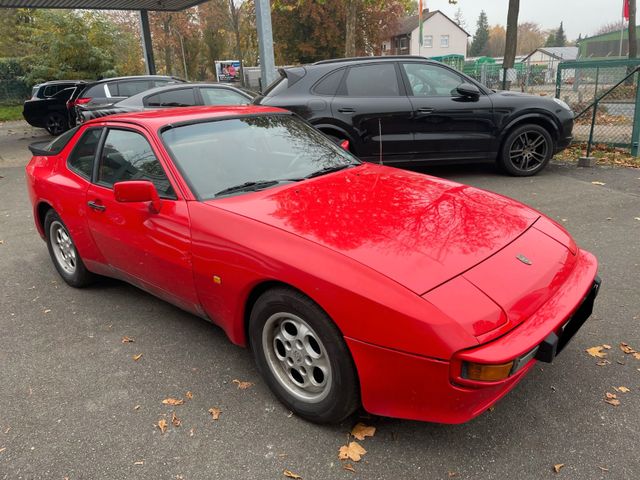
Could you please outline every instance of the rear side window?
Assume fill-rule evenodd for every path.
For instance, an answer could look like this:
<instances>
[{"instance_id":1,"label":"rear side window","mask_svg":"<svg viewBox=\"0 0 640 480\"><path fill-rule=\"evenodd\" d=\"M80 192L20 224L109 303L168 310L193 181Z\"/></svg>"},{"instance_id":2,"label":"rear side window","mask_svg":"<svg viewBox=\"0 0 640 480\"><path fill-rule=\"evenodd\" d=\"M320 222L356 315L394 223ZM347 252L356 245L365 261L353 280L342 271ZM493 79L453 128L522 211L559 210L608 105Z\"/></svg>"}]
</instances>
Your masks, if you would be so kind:
<instances>
[{"instance_id":1,"label":"rear side window","mask_svg":"<svg viewBox=\"0 0 640 480\"><path fill-rule=\"evenodd\" d=\"M134 81L127 81L119 82L118 87L118 96L123 97L129 97L137 94L147 90L151 87L150 81L146 80L138 80Z\"/></svg>"},{"instance_id":2,"label":"rear side window","mask_svg":"<svg viewBox=\"0 0 640 480\"><path fill-rule=\"evenodd\" d=\"M231 90L223 88L205 88L201 87L200 92L202 96L204 105L248 105L250 102L247 98L240 94Z\"/></svg>"},{"instance_id":3,"label":"rear side window","mask_svg":"<svg viewBox=\"0 0 640 480\"><path fill-rule=\"evenodd\" d=\"M101 83L88 88L83 92L81 96L85 98L92 98L96 97L101 98L105 97L105 84Z\"/></svg>"},{"instance_id":4,"label":"rear side window","mask_svg":"<svg viewBox=\"0 0 640 480\"><path fill-rule=\"evenodd\" d=\"M86 131L79 140L69 157L67 162L68 168L88 180L92 178L95 156L102 132L102 128L94 128Z\"/></svg>"},{"instance_id":5,"label":"rear side window","mask_svg":"<svg viewBox=\"0 0 640 480\"><path fill-rule=\"evenodd\" d=\"M315 86L312 92L320 95L335 95L337 91L345 71L345 69L339 69L322 78Z\"/></svg>"},{"instance_id":6,"label":"rear side window","mask_svg":"<svg viewBox=\"0 0 640 480\"><path fill-rule=\"evenodd\" d=\"M175 194L167 177L161 165L145 137L138 133L126 130L113 129L108 132L99 162L98 183L104 186L111 187L117 182L131 180L149 180L155 185L159 195L166 198L175 198Z\"/></svg>"},{"instance_id":7,"label":"rear side window","mask_svg":"<svg viewBox=\"0 0 640 480\"><path fill-rule=\"evenodd\" d=\"M192 106L196 105L194 90L193 88L183 88L159 93L148 97L145 100L145 106L152 107L173 107Z\"/></svg>"},{"instance_id":8,"label":"rear side window","mask_svg":"<svg viewBox=\"0 0 640 480\"><path fill-rule=\"evenodd\" d=\"M346 94L349 96L366 97L390 97L399 95L399 87L394 63L385 63L381 64L366 65L351 67L348 72L346 82Z\"/></svg>"}]
</instances>

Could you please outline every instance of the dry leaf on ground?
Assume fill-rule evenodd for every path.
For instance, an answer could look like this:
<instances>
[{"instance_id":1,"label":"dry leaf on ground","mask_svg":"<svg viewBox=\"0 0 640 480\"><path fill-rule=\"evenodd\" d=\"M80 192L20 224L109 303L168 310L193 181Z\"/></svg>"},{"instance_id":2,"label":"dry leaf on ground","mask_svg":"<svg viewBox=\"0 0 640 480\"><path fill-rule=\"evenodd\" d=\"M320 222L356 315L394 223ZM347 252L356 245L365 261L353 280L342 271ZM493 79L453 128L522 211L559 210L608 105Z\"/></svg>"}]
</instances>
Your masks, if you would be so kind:
<instances>
[{"instance_id":1,"label":"dry leaf on ground","mask_svg":"<svg viewBox=\"0 0 640 480\"><path fill-rule=\"evenodd\" d=\"M359 422L353 428L351 432L352 436L359 440L363 440L367 437L373 437L375 433L376 428L372 426L368 426L363 423Z\"/></svg>"},{"instance_id":2,"label":"dry leaf on ground","mask_svg":"<svg viewBox=\"0 0 640 480\"><path fill-rule=\"evenodd\" d=\"M214 407L213 407L208 410L208 411L211 415L213 420L219 420L219 418L221 413L221 409Z\"/></svg>"},{"instance_id":3,"label":"dry leaf on ground","mask_svg":"<svg viewBox=\"0 0 640 480\"><path fill-rule=\"evenodd\" d=\"M603 346L598 345L600 346L596 346L586 349L586 352L590 355L594 357L602 358L606 357L607 353L602 351L603 350Z\"/></svg>"},{"instance_id":4,"label":"dry leaf on ground","mask_svg":"<svg viewBox=\"0 0 640 480\"><path fill-rule=\"evenodd\" d=\"M346 445L340 447L338 457L341 460L345 460L349 459L359 463L363 455L367 453L367 452L361 445L354 441Z\"/></svg>"},{"instance_id":5,"label":"dry leaf on ground","mask_svg":"<svg viewBox=\"0 0 640 480\"><path fill-rule=\"evenodd\" d=\"M637 352L631 347L631 346L624 342L621 342L620 345L620 349L626 354L633 354Z\"/></svg>"},{"instance_id":6,"label":"dry leaf on ground","mask_svg":"<svg viewBox=\"0 0 640 480\"><path fill-rule=\"evenodd\" d=\"M165 433L165 432L167 429L167 423L165 419L162 419L158 421L157 426L160 429L161 433Z\"/></svg>"},{"instance_id":7,"label":"dry leaf on ground","mask_svg":"<svg viewBox=\"0 0 640 480\"><path fill-rule=\"evenodd\" d=\"M607 184L605 182L597 181L594 181L590 182L594 185L596 185L603 186Z\"/></svg>"},{"instance_id":8,"label":"dry leaf on ground","mask_svg":"<svg viewBox=\"0 0 640 480\"><path fill-rule=\"evenodd\" d=\"M553 469L555 473L559 473L561 469L566 465L561 463L559 464L555 464L553 467Z\"/></svg>"},{"instance_id":9,"label":"dry leaf on ground","mask_svg":"<svg viewBox=\"0 0 640 480\"><path fill-rule=\"evenodd\" d=\"M134 361L139 361L143 355L142 353L135 355L132 357Z\"/></svg>"},{"instance_id":10,"label":"dry leaf on ground","mask_svg":"<svg viewBox=\"0 0 640 480\"><path fill-rule=\"evenodd\" d=\"M185 395L186 398L188 399L192 399L193 397L193 395L191 391L187 391Z\"/></svg>"},{"instance_id":11,"label":"dry leaf on ground","mask_svg":"<svg viewBox=\"0 0 640 480\"><path fill-rule=\"evenodd\" d=\"M343 469L347 471L349 471L353 473L356 473L356 471L352 464L345 464L344 466L343 464Z\"/></svg>"},{"instance_id":12,"label":"dry leaf on ground","mask_svg":"<svg viewBox=\"0 0 640 480\"><path fill-rule=\"evenodd\" d=\"M172 414L172 419L171 421L174 426L174 427L178 427L181 425L181 421L173 411Z\"/></svg>"},{"instance_id":13,"label":"dry leaf on ground","mask_svg":"<svg viewBox=\"0 0 640 480\"><path fill-rule=\"evenodd\" d=\"M241 390L247 389L253 386L255 384L254 383L246 381L241 381L237 379L232 380L232 383L237 384L238 389L243 389Z\"/></svg>"},{"instance_id":14,"label":"dry leaf on ground","mask_svg":"<svg viewBox=\"0 0 640 480\"><path fill-rule=\"evenodd\" d=\"M611 345L605 344L604 344L601 346L605 349L607 349L607 350L612 348Z\"/></svg>"},{"instance_id":15,"label":"dry leaf on ground","mask_svg":"<svg viewBox=\"0 0 640 480\"><path fill-rule=\"evenodd\" d=\"M1 453L6 450L7 447L2 447L4 448L0 448L0 453Z\"/></svg>"},{"instance_id":16,"label":"dry leaf on ground","mask_svg":"<svg viewBox=\"0 0 640 480\"><path fill-rule=\"evenodd\" d=\"M135 339L131 337L125 336L123 336L122 339L122 343L134 343L135 341Z\"/></svg>"},{"instance_id":17,"label":"dry leaf on ground","mask_svg":"<svg viewBox=\"0 0 640 480\"><path fill-rule=\"evenodd\" d=\"M620 402L617 398L616 394L610 393L611 392L606 392L605 397L606 397L604 401L609 404L613 406L619 406Z\"/></svg>"},{"instance_id":18,"label":"dry leaf on ground","mask_svg":"<svg viewBox=\"0 0 640 480\"><path fill-rule=\"evenodd\" d=\"M286 468L283 472L283 475L286 477L294 479L301 479L303 478L299 475L287 469Z\"/></svg>"},{"instance_id":19,"label":"dry leaf on ground","mask_svg":"<svg viewBox=\"0 0 640 480\"><path fill-rule=\"evenodd\" d=\"M630 390L628 387L624 386L620 386L618 387L613 387L615 391L623 393L627 393L631 391Z\"/></svg>"},{"instance_id":20,"label":"dry leaf on ground","mask_svg":"<svg viewBox=\"0 0 640 480\"><path fill-rule=\"evenodd\" d=\"M134 405L134 410L136 411L140 409L141 407L141 405L136 405L135 407Z\"/></svg>"},{"instance_id":21,"label":"dry leaf on ground","mask_svg":"<svg viewBox=\"0 0 640 480\"><path fill-rule=\"evenodd\" d=\"M176 406L185 404L183 399L178 399L170 397L163 400L162 401L163 404L167 405Z\"/></svg>"},{"instance_id":22,"label":"dry leaf on ground","mask_svg":"<svg viewBox=\"0 0 640 480\"><path fill-rule=\"evenodd\" d=\"M143 462L145 461L142 460L134 462L134 465L142 465L145 463Z\"/></svg>"},{"instance_id":23,"label":"dry leaf on ground","mask_svg":"<svg viewBox=\"0 0 640 480\"><path fill-rule=\"evenodd\" d=\"M604 366L612 363L610 361L605 359L606 360L602 360L596 363L597 366Z\"/></svg>"},{"instance_id":24,"label":"dry leaf on ground","mask_svg":"<svg viewBox=\"0 0 640 480\"><path fill-rule=\"evenodd\" d=\"M640 360L640 353L636 352L632 354L635 359Z\"/></svg>"}]
</instances>

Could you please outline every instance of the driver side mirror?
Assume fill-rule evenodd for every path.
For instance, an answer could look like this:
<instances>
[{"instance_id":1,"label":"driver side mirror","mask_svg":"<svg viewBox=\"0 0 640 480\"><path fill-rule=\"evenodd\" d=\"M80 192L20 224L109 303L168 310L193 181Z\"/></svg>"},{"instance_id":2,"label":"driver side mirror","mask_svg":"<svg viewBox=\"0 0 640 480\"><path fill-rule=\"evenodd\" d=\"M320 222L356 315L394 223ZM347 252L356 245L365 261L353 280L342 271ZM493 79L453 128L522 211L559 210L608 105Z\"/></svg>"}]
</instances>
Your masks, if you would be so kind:
<instances>
[{"instance_id":1,"label":"driver side mirror","mask_svg":"<svg viewBox=\"0 0 640 480\"><path fill-rule=\"evenodd\" d=\"M471 98L477 98L481 95L480 89L476 86L472 84L468 83L462 83L456 87L456 92L460 95L464 97Z\"/></svg>"},{"instance_id":2,"label":"driver side mirror","mask_svg":"<svg viewBox=\"0 0 640 480\"><path fill-rule=\"evenodd\" d=\"M123 203L144 202L150 202L150 210L154 213L159 213L161 206L161 201L154 184L149 181L137 181L128 181L118 182L114 184L114 194L116 201Z\"/></svg>"}]
</instances>

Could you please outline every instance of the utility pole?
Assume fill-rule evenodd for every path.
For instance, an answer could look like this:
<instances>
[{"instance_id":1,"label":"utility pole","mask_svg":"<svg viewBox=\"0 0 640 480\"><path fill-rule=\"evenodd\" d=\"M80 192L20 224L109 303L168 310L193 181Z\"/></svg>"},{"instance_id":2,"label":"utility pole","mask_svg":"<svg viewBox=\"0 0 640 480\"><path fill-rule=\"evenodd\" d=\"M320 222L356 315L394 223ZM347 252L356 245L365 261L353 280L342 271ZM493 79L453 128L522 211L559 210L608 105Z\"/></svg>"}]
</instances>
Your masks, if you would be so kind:
<instances>
[{"instance_id":1,"label":"utility pole","mask_svg":"<svg viewBox=\"0 0 640 480\"><path fill-rule=\"evenodd\" d=\"M635 59L637 56L637 46L636 23L636 0L629 0L629 27L628 25L629 33L629 40L628 59Z\"/></svg>"},{"instance_id":2,"label":"utility pole","mask_svg":"<svg viewBox=\"0 0 640 480\"><path fill-rule=\"evenodd\" d=\"M507 77L508 71L514 67L515 59L517 48L517 37L518 21L520 0L509 0L509 6L507 22L505 53L503 61L503 76L502 89L507 90L510 86Z\"/></svg>"},{"instance_id":3,"label":"utility pole","mask_svg":"<svg viewBox=\"0 0 640 480\"><path fill-rule=\"evenodd\" d=\"M259 49L261 73L261 90L264 91L276 78L276 74L273 44L273 36L271 18L271 8L269 0L255 0L257 26Z\"/></svg>"}]
</instances>

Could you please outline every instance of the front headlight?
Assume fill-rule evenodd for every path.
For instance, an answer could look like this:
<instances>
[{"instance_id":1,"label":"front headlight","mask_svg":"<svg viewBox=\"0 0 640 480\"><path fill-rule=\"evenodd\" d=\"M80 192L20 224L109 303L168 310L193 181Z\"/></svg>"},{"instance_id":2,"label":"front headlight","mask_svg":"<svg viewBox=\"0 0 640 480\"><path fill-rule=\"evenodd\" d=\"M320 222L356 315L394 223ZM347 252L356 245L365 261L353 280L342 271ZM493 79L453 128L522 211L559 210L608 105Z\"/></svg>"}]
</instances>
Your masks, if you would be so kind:
<instances>
[{"instance_id":1,"label":"front headlight","mask_svg":"<svg viewBox=\"0 0 640 480\"><path fill-rule=\"evenodd\" d=\"M557 98L553 98L554 101L563 108L567 110L571 111L571 107L565 102L560 99Z\"/></svg>"}]
</instances>

